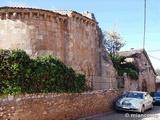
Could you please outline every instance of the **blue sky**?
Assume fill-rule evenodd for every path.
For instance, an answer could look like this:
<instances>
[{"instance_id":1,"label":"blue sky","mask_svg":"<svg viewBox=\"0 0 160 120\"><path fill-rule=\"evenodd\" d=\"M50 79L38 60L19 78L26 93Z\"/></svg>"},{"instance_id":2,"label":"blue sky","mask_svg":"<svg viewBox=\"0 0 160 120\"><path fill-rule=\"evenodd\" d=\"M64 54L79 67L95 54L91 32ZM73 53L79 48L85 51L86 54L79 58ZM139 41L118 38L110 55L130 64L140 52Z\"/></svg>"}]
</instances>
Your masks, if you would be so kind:
<instances>
[{"instance_id":1,"label":"blue sky","mask_svg":"<svg viewBox=\"0 0 160 120\"><path fill-rule=\"evenodd\" d=\"M22 5L30 7L34 7L43 9L56 10L73 10L81 13L82 12L87 10L95 14L96 19L102 29L102 30L111 31L113 30L115 23L117 31L121 34L121 36L126 43L126 45L120 50L128 50L131 48L140 49L138 48L143 48L143 43L144 21L144 0L7 0L0 0L0 6L5 6ZM155 68L160 68L160 35L160 0L146 0L146 32L145 47L146 51L158 50L153 52L148 52L149 55L154 57L150 57L152 63Z\"/></svg>"}]
</instances>

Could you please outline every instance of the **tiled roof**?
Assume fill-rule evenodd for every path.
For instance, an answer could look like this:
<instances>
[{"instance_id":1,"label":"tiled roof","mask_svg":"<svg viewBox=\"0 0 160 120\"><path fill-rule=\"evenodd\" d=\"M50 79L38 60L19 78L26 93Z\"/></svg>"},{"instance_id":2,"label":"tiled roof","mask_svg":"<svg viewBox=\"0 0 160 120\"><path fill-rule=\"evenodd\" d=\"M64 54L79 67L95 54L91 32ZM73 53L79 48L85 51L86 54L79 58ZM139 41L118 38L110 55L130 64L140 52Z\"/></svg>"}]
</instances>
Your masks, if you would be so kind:
<instances>
[{"instance_id":1,"label":"tiled roof","mask_svg":"<svg viewBox=\"0 0 160 120\"><path fill-rule=\"evenodd\" d=\"M119 51L118 54L125 57L131 57L135 55L137 55L143 52L143 49L130 49L132 50L124 51Z\"/></svg>"}]
</instances>

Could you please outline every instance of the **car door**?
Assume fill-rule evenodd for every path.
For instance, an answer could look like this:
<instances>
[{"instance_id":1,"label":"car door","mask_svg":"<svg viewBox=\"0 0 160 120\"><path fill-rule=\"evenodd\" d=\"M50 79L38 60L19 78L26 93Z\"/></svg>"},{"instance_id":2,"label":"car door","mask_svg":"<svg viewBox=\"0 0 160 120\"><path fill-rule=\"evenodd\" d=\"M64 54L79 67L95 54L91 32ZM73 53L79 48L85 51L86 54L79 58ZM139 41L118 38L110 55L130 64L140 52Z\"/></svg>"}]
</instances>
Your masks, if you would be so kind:
<instances>
[{"instance_id":1,"label":"car door","mask_svg":"<svg viewBox=\"0 0 160 120\"><path fill-rule=\"evenodd\" d=\"M153 103L153 98L149 95L151 94L148 94L149 98L149 102L150 106L148 107L151 107Z\"/></svg>"},{"instance_id":2,"label":"car door","mask_svg":"<svg viewBox=\"0 0 160 120\"><path fill-rule=\"evenodd\" d=\"M152 100L149 94L146 94L144 98L145 105L145 109L147 109L151 107L152 101Z\"/></svg>"}]
</instances>

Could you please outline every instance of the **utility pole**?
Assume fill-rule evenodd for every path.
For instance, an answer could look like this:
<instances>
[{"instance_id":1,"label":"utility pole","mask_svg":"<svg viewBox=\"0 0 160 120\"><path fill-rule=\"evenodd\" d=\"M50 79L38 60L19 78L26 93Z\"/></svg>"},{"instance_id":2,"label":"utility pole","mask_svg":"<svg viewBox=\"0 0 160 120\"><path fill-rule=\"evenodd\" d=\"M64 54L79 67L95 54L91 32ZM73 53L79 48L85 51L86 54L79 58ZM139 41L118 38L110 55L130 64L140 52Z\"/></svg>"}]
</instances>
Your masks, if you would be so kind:
<instances>
[{"instance_id":1,"label":"utility pole","mask_svg":"<svg viewBox=\"0 0 160 120\"><path fill-rule=\"evenodd\" d=\"M144 0L144 28L143 41L143 49L145 49L145 39L146 27L146 0Z\"/></svg>"}]
</instances>

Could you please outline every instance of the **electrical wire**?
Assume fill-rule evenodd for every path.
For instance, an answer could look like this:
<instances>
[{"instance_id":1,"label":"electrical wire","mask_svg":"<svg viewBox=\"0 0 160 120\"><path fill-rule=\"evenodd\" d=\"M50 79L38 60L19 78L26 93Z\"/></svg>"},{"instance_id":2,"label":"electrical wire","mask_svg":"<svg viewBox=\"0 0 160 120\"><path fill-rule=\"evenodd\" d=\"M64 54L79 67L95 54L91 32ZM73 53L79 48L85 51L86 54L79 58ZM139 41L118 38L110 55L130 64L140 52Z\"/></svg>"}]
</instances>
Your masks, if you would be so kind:
<instances>
[{"instance_id":1,"label":"electrical wire","mask_svg":"<svg viewBox=\"0 0 160 120\"><path fill-rule=\"evenodd\" d=\"M151 50L146 52L156 52L160 51L160 49L156 49L158 50Z\"/></svg>"},{"instance_id":2,"label":"electrical wire","mask_svg":"<svg viewBox=\"0 0 160 120\"><path fill-rule=\"evenodd\" d=\"M160 59L155 57L148 54L148 56L149 56L155 59L160 61Z\"/></svg>"}]
</instances>

